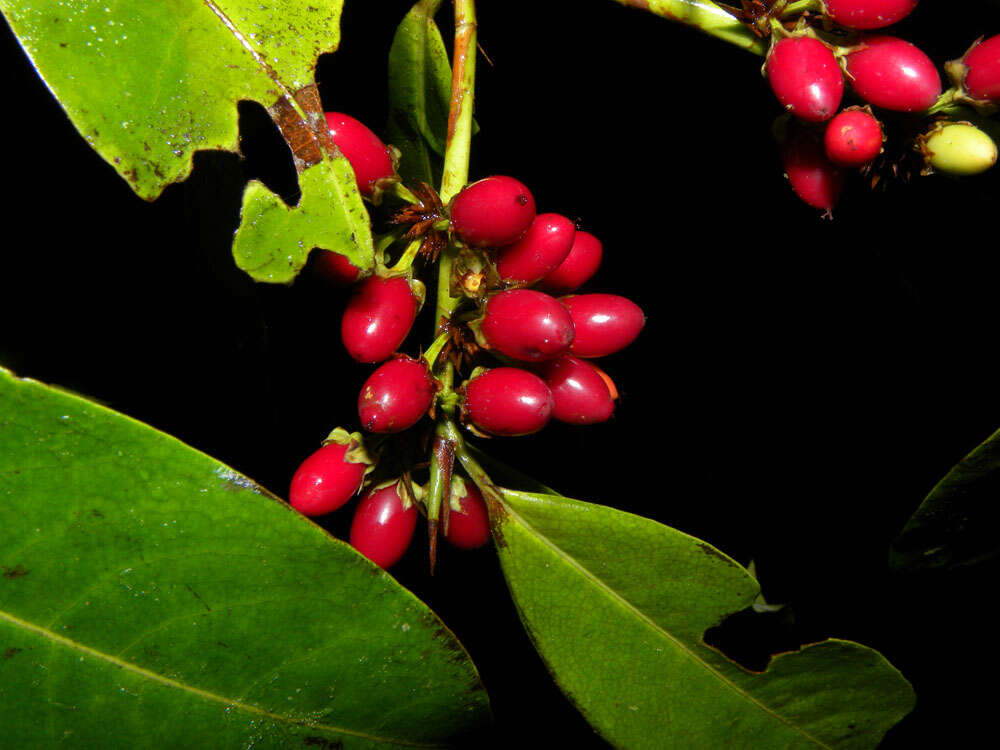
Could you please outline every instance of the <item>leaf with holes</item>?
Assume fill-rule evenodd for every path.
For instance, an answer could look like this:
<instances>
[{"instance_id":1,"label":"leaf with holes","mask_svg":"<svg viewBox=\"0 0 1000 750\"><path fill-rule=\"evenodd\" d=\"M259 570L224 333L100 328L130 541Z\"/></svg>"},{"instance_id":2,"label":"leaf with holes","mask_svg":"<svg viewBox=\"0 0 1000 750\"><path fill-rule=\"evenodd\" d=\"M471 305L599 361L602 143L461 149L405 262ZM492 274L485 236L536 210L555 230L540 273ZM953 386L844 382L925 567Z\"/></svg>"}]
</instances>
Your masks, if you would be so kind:
<instances>
[{"instance_id":1,"label":"leaf with holes","mask_svg":"<svg viewBox=\"0 0 1000 750\"><path fill-rule=\"evenodd\" d=\"M948 472L922 502L893 544L890 556L890 566L899 571L917 571L968 566L995 558L1000 552L1000 507L995 500L1000 489L1000 430L977 447Z\"/></svg>"},{"instance_id":2,"label":"leaf with holes","mask_svg":"<svg viewBox=\"0 0 1000 750\"><path fill-rule=\"evenodd\" d=\"M703 642L703 633L730 614L751 605L759 590L757 583L739 564L704 542L650 520L602 506L550 495L503 490L498 522L501 564L522 620L558 684L596 729L615 746L633 748L706 748L742 746L768 748L870 748L915 705L909 683L878 652L853 642L832 639L775 657L762 674L746 671Z\"/></svg>"},{"instance_id":3,"label":"leaf with holes","mask_svg":"<svg viewBox=\"0 0 1000 750\"><path fill-rule=\"evenodd\" d=\"M92 402L0 371L0 661L0 722L5 747L43 747L65 742L74 747L293 747L440 746L488 717L488 703L475 669L461 645L430 610L383 571L241 475L168 436Z\"/></svg>"},{"instance_id":4,"label":"leaf with holes","mask_svg":"<svg viewBox=\"0 0 1000 750\"><path fill-rule=\"evenodd\" d=\"M170 184L188 177L196 150L238 150L237 101L256 101L266 107L292 149L306 211L280 206L288 214L281 234L272 234L274 205L265 206L265 214L245 210L259 204L249 199L244 202L241 255L255 260L270 252L272 261L245 269L258 281L287 281L305 262L313 245L344 254L357 266L368 269L374 262L369 222L349 166L330 141L314 81L314 67L319 54L338 48L341 0L319 3L306 0L172 0L168 2L88 2L84 0L0 0L0 8L37 70L84 138L144 199L153 200ZM249 189L256 196L263 188L252 184Z\"/></svg>"}]
</instances>

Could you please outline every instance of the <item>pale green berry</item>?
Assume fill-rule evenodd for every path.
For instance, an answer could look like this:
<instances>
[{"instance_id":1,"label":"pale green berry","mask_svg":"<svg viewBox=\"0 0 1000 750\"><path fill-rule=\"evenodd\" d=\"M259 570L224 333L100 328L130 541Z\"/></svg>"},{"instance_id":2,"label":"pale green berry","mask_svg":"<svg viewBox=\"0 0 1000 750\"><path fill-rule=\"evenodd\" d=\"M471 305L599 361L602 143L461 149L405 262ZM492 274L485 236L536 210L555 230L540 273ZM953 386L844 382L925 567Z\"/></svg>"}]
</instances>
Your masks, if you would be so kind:
<instances>
[{"instance_id":1,"label":"pale green berry","mask_svg":"<svg viewBox=\"0 0 1000 750\"><path fill-rule=\"evenodd\" d=\"M990 168L996 163L998 156L997 144L984 132L971 124L955 123L946 125L926 138L924 149L928 163L934 170L947 174L958 176L966 176L980 173Z\"/></svg>"}]
</instances>

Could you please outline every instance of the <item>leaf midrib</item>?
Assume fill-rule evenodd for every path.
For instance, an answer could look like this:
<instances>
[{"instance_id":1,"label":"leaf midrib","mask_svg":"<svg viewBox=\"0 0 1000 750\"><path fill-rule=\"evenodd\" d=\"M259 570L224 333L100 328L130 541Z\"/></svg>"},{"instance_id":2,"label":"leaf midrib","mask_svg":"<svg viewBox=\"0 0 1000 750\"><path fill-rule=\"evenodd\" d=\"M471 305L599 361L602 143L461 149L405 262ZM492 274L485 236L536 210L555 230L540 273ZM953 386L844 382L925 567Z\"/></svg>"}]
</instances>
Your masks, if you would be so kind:
<instances>
[{"instance_id":1,"label":"leaf midrib","mask_svg":"<svg viewBox=\"0 0 1000 750\"><path fill-rule=\"evenodd\" d=\"M560 559L587 579L599 590L654 631L672 643L683 653L740 696L770 716L778 720L820 747L832 750L831 746L827 745L761 702L734 683L696 654L685 644L666 630L609 586L602 580L524 519L525 518L504 501L503 506L513 518L531 532ZM503 493L530 498L530 494L504 489Z\"/></svg>"},{"instance_id":2,"label":"leaf midrib","mask_svg":"<svg viewBox=\"0 0 1000 750\"><path fill-rule=\"evenodd\" d=\"M53 643L79 652L168 687L182 691L206 700L278 722L339 734L348 735L373 741L407 747L438 748L443 746L439 744L415 742L397 738L378 736L351 729L314 722L293 719L287 716L275 713L254 705L225 697L170 678L90 647L17 617L0 609L0 620L33 634L49 640Z\"/></svg>"}]
</instances>

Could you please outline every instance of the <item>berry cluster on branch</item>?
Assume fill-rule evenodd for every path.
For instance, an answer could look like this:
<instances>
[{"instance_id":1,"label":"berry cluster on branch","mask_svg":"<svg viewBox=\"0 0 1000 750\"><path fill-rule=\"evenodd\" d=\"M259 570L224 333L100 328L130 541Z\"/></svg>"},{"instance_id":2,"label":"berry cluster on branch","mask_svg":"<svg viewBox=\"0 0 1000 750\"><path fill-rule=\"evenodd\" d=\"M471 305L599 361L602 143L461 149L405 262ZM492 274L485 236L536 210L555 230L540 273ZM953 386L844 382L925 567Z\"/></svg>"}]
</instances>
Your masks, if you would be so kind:
<instances>
[{"instance_id":1,"label":"berry cluster on branch","mask_svg":"<svg viewBox=\"0 0 1000 750\"><path fill-rule=\"evenodd\" d=\"M320 250L312 268L333 282L354 287L340 323L343 346L355 361L378 365L361 387L357 414L364 433L335 429L320 448L303 462L292 479L289 497L292 507L309 516L331 513L364 489L350 530L350 544L382 567L394 565L408 548L421 513L428 517L433 567L439 510L429 504L438 497L443 538L462 550L486 545L491 535L489 510L480 488L485 478L454 473L456 439L441 441L439 432L458 421L477 436L522 436L540 431L552 419L580 426L606 421L614 413L618 392L613 380L590 360L618 352L637 338L646 321L643 311L629 299L614 294L576 293L597 271L603 256L603 243L559 213L538 213L529 187L509 176L491 176L464 186L446 206L430 185L403 186L395 171L398 153L358 120L339 112L325 114L333 141L352 165L361 193L375 204L387 199L403 202L388 221L389 230L376 241L376 264L370 276L337 253ZM424 304L426 288L419 275L437 267L440 275L434 341L419 357L399 352ZM456 372L466 379L456 386Z\"/></svg>"},{"instance_id":2,"label":"berry cluster on branch","mask_svg":"<svg viewBox=\"0 0 1000 750\"><path fill-rule=\"evenodd\" d=\"M1000 127L990 116L997 112L1000 99L1000 36L977 40L964 55L943 65L953 86L945 91L937 65L913 43L882 31L913 13L919 0L744 0L740 9L724 6L758 35L772 38L762 71L786 114L777 119L774 130L780 145L784 169L793 190L801 200L829 216L842 191L850 170L860 170L872 188L889 179L936 172L956 176L975 175L992 167L997 161L996 137L1000 136Z\"/></svg>"}]
</instances>

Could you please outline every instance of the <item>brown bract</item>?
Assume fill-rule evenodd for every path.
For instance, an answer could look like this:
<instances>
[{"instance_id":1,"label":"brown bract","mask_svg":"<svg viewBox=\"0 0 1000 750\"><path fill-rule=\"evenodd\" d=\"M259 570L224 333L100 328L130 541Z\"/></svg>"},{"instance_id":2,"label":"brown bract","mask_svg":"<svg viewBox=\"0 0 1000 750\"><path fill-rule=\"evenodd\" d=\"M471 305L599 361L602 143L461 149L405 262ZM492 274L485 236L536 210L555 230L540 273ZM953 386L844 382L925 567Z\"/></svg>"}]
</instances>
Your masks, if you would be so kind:
<instances>
[{"instance_id":1,"label":"brown bract","mask_svg":"<svg viewBox=\"0 0 1000 750\"><path fill-rule=\"evenodd\" d=\"M406 205L393 215L391 223L410 227L404 235L406 239L424 238L420 250L421 255L431 262L435 261L447 243L445 233L435 228L435 224L446 218L443 205L437 193L432 186L423 181L411 188L411 192L418 198L418 202Z\"/></svg>"}]
</instances>

